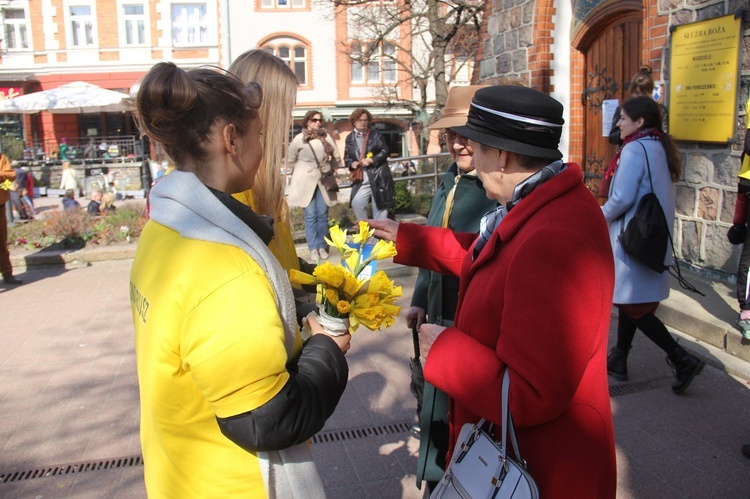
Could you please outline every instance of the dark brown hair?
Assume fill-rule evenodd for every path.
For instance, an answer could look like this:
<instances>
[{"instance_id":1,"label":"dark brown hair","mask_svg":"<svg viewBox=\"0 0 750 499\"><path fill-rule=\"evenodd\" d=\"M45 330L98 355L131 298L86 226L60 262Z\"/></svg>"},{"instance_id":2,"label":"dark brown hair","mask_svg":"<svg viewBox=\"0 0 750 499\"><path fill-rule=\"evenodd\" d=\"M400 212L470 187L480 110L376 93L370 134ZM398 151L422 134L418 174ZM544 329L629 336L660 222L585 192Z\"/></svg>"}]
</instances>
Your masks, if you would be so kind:
<instances>
[{"instance_id":1,"label":"dark brown hair","mask_svg":"<svg viewBox=\"0 0 750 499\"><path fill-rule=\"evenodd\" d=\"M638 95L651 96L653 93L655 86L654 80L653 80L651 68L644 64L633 77L629 87L629 92L632 94L637 93Z\"/></svg>"},{"instance_id":2,"label":"dark brown hair","mask_svg":"<svg viewBox=\"0 0 750 499\"><path fill-rule=\"evenodd\" d=\"M372 122L372 114L367 110L363 108L356 108L351 114L349 118L350 123L354 126L355 122L364 114L367 114L368 122Z\"/></svg>"},{"instance_id":3,"label":"dark brown hair","mask_svg":"<svg viewBox=\"0 0 750 499\"><path fill-rule=\"evenodd\" d=\"M303 129L307 128L308 123L310 122L315 115L320 115L322 120L322 114L320 111L316 110L309 110L304 116L301 123ZM322 126L322 122L321 120L321 124Z\"/></svg>"},{"instance_id":4,"label":"dark brown hair","mask_svg":"<svg viewBox=\"0 0 750 499\"><path fill-rule=\"evenodd\" d=\"M202 164L208 155L207 146L213 126L218 123L235 125L239 134L244 134L253 119L257 119L262 93L258 84L246 85L232 74L213 68L200 68L184 71L171 62L162 62L153 66L143 79L136 98L137 120L140 130L156 142L160 143L174 163L176 169L185 169L185 160L189 159L196 164Z\"/></svg>"},{"instance_id":5,"label":"dark brown hair","mask_svg":"<svg viewBox=\"0 0 750 499\"><path fill-rule=\"evenodd\" d=\"M660 132L661 141L666 152L668 165L672 181L677 181L681 174L682 169L681 156L673 140L667 133L661 132L662 117L660 108L651 96L637 96L626 100L622 104L622 109L631 120L636 121L642 118L644 123L640 128L641 130L645 129L652 128Z\"/></svg>"}]
</instances>

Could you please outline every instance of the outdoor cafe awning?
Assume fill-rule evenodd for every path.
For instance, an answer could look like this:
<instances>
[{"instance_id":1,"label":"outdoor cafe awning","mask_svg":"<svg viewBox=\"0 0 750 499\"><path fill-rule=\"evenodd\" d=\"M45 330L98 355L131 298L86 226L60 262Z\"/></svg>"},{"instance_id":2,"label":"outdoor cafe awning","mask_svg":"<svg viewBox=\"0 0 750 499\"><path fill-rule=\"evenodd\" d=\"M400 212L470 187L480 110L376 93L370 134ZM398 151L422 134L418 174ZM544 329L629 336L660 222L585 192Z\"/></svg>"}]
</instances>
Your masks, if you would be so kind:
<instances>
[{"instance_id":1,"label":"outdoor cafe awning","mask_svg":"<svg viewBox=\"0 0 750 499\"><path fill-rule=\"evenodd\" d=\"M11 99L0 101L0 114L32 114L44 111L59 114L73 114L126 111L133 109L128 94L102 88L92 84L81 81L76 81L51 89L27 94Z\"/></svg>"}]
</instances>

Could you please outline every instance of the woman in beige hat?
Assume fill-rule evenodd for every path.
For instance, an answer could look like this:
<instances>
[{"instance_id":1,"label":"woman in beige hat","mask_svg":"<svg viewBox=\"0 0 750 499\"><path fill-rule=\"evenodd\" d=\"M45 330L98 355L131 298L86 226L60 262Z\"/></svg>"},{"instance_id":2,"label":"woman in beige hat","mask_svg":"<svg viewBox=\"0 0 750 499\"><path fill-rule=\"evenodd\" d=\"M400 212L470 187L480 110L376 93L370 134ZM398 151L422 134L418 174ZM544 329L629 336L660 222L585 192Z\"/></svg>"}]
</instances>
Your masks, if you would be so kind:
<instances>
[{"instance_id":1,"label":"woman in beige hat","mask_svg":"<svg viewBox=\"0 0 750 499\"><path fill-rule=\"evenodd\" d=\"M454 231L478 233L481 217L496 206L496 201L488 198L472 164L473 150L466 139L452 131L451 127L466 125L471 100L475 92L487 85L451 87L442 117L428 128L441 131L441 141L445 143L454 162L442 176L428 215L427 225L438 227L447 227ZM420 424L420 445L417 476L418 485L425 479L431 492L444 473L446 455L448 447L448 396L428 383L424 383L424 399L418 401L418 413ZM415 332L425 322L445 326L452 325L458 297L458 277L420 269L410 307L406 312L407 323Z\"/></svg>"}]
</instances>

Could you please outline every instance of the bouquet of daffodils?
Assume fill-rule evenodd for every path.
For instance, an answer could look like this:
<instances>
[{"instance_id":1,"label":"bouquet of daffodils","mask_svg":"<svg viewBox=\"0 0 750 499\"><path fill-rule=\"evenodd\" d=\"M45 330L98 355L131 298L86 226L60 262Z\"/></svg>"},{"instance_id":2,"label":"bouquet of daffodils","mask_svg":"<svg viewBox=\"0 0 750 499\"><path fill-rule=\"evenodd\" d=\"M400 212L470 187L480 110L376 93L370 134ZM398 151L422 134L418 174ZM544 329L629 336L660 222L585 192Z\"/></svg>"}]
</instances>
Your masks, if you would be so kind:
<instances>
[{"instance_id":1,"label":"bouquet of daffodils","mask_svg":"<svg viewBox=\"0 0 750 499\"><path fill-rule=\"evenodd\" d=\"M326 242L340 252L342 265L337 265L327 262L317 265L311 275L294 269L290 270L290 281L304 285L313 284L317 285L317 301L320 312L320 322L329 334L353 333L361 324L371 330L387 328L393 325L401 307L394 305L395 300L402 295L402 288L395 285L382 270L375 272L369 279L359 279L360 274L371 262L395 256L396 251L392 242L380 240L373 246L368 258L363 256L365 244L375 233L366 222L360 221L359 232L350 238L351 245L347 243L347 231L342 231L337 225L331 228Z\"/></svg>"},{"instance_id":2,"label":"bouquet of daffodils","mask_svg":"<svg viewBox=\"0 0 750 499\"><path fill-rule=\"evenodd\" d=\"M12 188L13 183L9 180L5 180L4 182L0 183L0 189L5 190L11 190Z\"/></svg>"}]
</instances>

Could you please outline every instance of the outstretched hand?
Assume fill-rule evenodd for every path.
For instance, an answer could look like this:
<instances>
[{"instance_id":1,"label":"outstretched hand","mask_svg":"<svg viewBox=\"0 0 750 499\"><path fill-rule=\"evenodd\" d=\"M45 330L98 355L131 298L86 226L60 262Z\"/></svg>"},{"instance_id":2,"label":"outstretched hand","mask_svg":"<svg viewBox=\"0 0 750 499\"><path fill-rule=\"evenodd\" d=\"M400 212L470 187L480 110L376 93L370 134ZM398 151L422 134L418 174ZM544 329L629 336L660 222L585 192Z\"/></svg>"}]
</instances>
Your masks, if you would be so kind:
<instances>
[{"instance_id":1,"label":"outstretched hand","mask_svg":"<svg viewBox=\"0 0 750 499\"><path fill-rule=\"evenodd\" d=\"M377 220L371 219L365 220L371 228L375 229L374 236L384 240L396 242L397 237L397 233L399 229L399 223L389 219L381 219Z\"/></svg>"}]
</instances>

